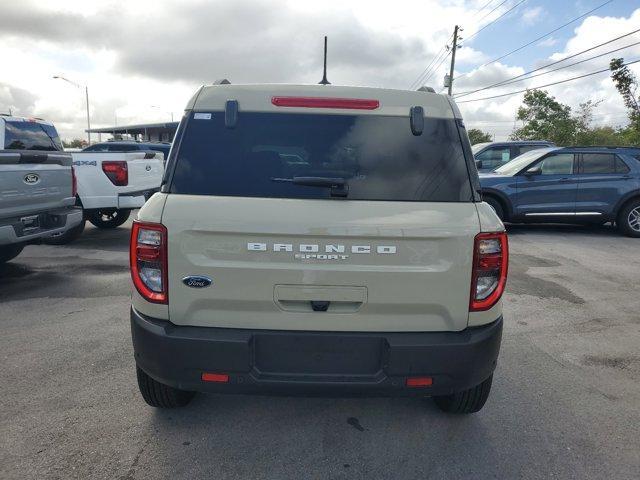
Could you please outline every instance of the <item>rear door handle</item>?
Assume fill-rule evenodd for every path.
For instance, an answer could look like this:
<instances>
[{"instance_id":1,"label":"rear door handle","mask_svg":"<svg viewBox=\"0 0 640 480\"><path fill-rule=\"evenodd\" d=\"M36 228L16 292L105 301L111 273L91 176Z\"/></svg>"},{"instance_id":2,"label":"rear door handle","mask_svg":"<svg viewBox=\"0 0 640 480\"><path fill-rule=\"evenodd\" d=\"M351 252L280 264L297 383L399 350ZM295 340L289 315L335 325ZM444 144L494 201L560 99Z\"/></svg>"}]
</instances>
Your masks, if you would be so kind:
<instances>
[{"instance_id":1,"label":"rear door handle","mask_svg":"<svg viewBox=\"0 0 640 480\"><path fill-rule=\"evenodd\" d=\"M572 183L573 181L572 179L568 178L561 178L559 181L559 183Z\"/></svg>"}]
</instances>

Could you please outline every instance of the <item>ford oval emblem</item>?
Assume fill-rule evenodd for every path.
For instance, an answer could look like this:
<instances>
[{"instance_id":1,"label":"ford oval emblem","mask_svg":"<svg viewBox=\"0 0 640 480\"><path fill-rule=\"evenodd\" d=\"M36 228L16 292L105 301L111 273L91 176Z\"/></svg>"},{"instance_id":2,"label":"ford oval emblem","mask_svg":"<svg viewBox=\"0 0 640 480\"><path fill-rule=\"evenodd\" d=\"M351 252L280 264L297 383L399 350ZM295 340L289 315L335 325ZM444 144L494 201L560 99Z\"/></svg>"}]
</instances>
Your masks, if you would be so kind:
<instances>
[{"instance_id":1,"label":"ford oval emblem","mask_svg":"<svg viewBox=\"0 0 640 480\"><path fill-rule=\"evenodd\" d=\"M33 185L38 183L40 179L40 178L37 174L33 173L29 173L24 176L24 182L29 185Z\"/></svg>"},{"instance_id":2,"label":"ford oval emblem","mask_svg":"<svg viewBox=\"0 0 640 480\"><path fill-rule=\"evenodd\" d=\"M193 288L204 288L209 286L213 283L211 279L205 276L187 276L182 279L182 282L187 286Z\"/></svg>"}]
</instances>

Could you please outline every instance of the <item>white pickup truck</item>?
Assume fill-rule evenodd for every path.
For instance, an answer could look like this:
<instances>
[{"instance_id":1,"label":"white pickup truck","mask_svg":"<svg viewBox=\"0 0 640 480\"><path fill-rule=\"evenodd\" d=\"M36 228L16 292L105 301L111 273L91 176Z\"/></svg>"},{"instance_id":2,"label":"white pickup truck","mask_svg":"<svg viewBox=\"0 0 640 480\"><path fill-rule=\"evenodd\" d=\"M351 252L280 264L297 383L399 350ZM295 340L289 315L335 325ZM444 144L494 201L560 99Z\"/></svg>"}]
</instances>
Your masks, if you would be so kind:
<instances>
[{"instance_id":1,"label":"white pickup truck","mask_svg":"<svg viewBox=\"0 0 640 480\"><path fill-rule=\"evenodd\" d=\"M84 216L83 221L74 229L49 239L46 243L65 244L76 238L82 233L86 219L99 228L115 228L126 222L132 209L140 208L152 194L159 190L164 172L164 155L159 152L133 152L111 153L73 152L72 156L77 182L77 204L83 208Z\"/></svg>"}]
</instances>

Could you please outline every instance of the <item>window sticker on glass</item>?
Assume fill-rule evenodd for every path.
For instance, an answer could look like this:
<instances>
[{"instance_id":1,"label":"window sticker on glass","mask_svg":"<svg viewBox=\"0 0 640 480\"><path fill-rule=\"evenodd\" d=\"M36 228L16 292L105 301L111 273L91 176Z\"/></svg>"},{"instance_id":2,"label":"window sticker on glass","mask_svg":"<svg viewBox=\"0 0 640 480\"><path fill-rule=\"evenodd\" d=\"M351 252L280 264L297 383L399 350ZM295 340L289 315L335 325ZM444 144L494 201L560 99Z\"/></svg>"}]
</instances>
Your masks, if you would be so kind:
<instances>
[{"instance_id":1,"label":"window sticker on glass","mask_svg":"<svg viewBox=\"0 0 640 480\"><path fill-rule=\"evenodd\" d=\"M194 113L194 117L193 118L197 120L209 120L212 118L212 114L210 113Z\"/></svg>"}]
</instances>

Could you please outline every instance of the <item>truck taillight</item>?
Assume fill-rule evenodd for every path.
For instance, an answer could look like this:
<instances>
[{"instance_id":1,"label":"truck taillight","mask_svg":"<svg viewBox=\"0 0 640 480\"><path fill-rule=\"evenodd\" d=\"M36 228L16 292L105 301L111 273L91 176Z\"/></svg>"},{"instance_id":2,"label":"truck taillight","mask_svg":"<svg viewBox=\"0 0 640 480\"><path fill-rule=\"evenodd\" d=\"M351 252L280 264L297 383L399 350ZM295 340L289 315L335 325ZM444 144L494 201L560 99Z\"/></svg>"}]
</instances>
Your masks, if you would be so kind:
<instances>
[{"instance_id":1,"label":"truck taillight","mask_svg":"<svg viewBox=\"0 0 640 480\"><path fill-rule=\"evenodd\" d=\"M71 166L72 182L72 197L76 197L77 195L77 176L76 178L75 170L73 166Z\"/></svg>"},{"instance_id":2,"label":"truck taillight","mask_svg":"<svg viewBox=\"0 0 640 480\"><path fill-rule=\"evenodd\" d=\"M506 232L498 232L494 233L480 233L475 237L473 267L471 286L470 311L481 311L488 310L496 304L503 294L507 279L508 263L508 241Z\"/></svg>"},{"instance_id":3,"label":"truck taillight","mask_svg":"<svg viewBox=\"0 0 640 480\"><path fill-rule=\"evenodd\" d=\"M124 186L128 185L128 169L126 161L102 161L102 167L103 171L113 184L117 186Z\"/></svg>"},{"instance_id":4,"label":"truck taillight","mask_svg":"<svg viewBox=\"0 0 640 480\"><path fill-rule=\"evenodd\" d=\"M167 230L164 225L134 221L132 228L130 242L130 266L133 283L139 294L149 302L167 304L168 300L167 246Z\"/></svg>"}]
</instances>

